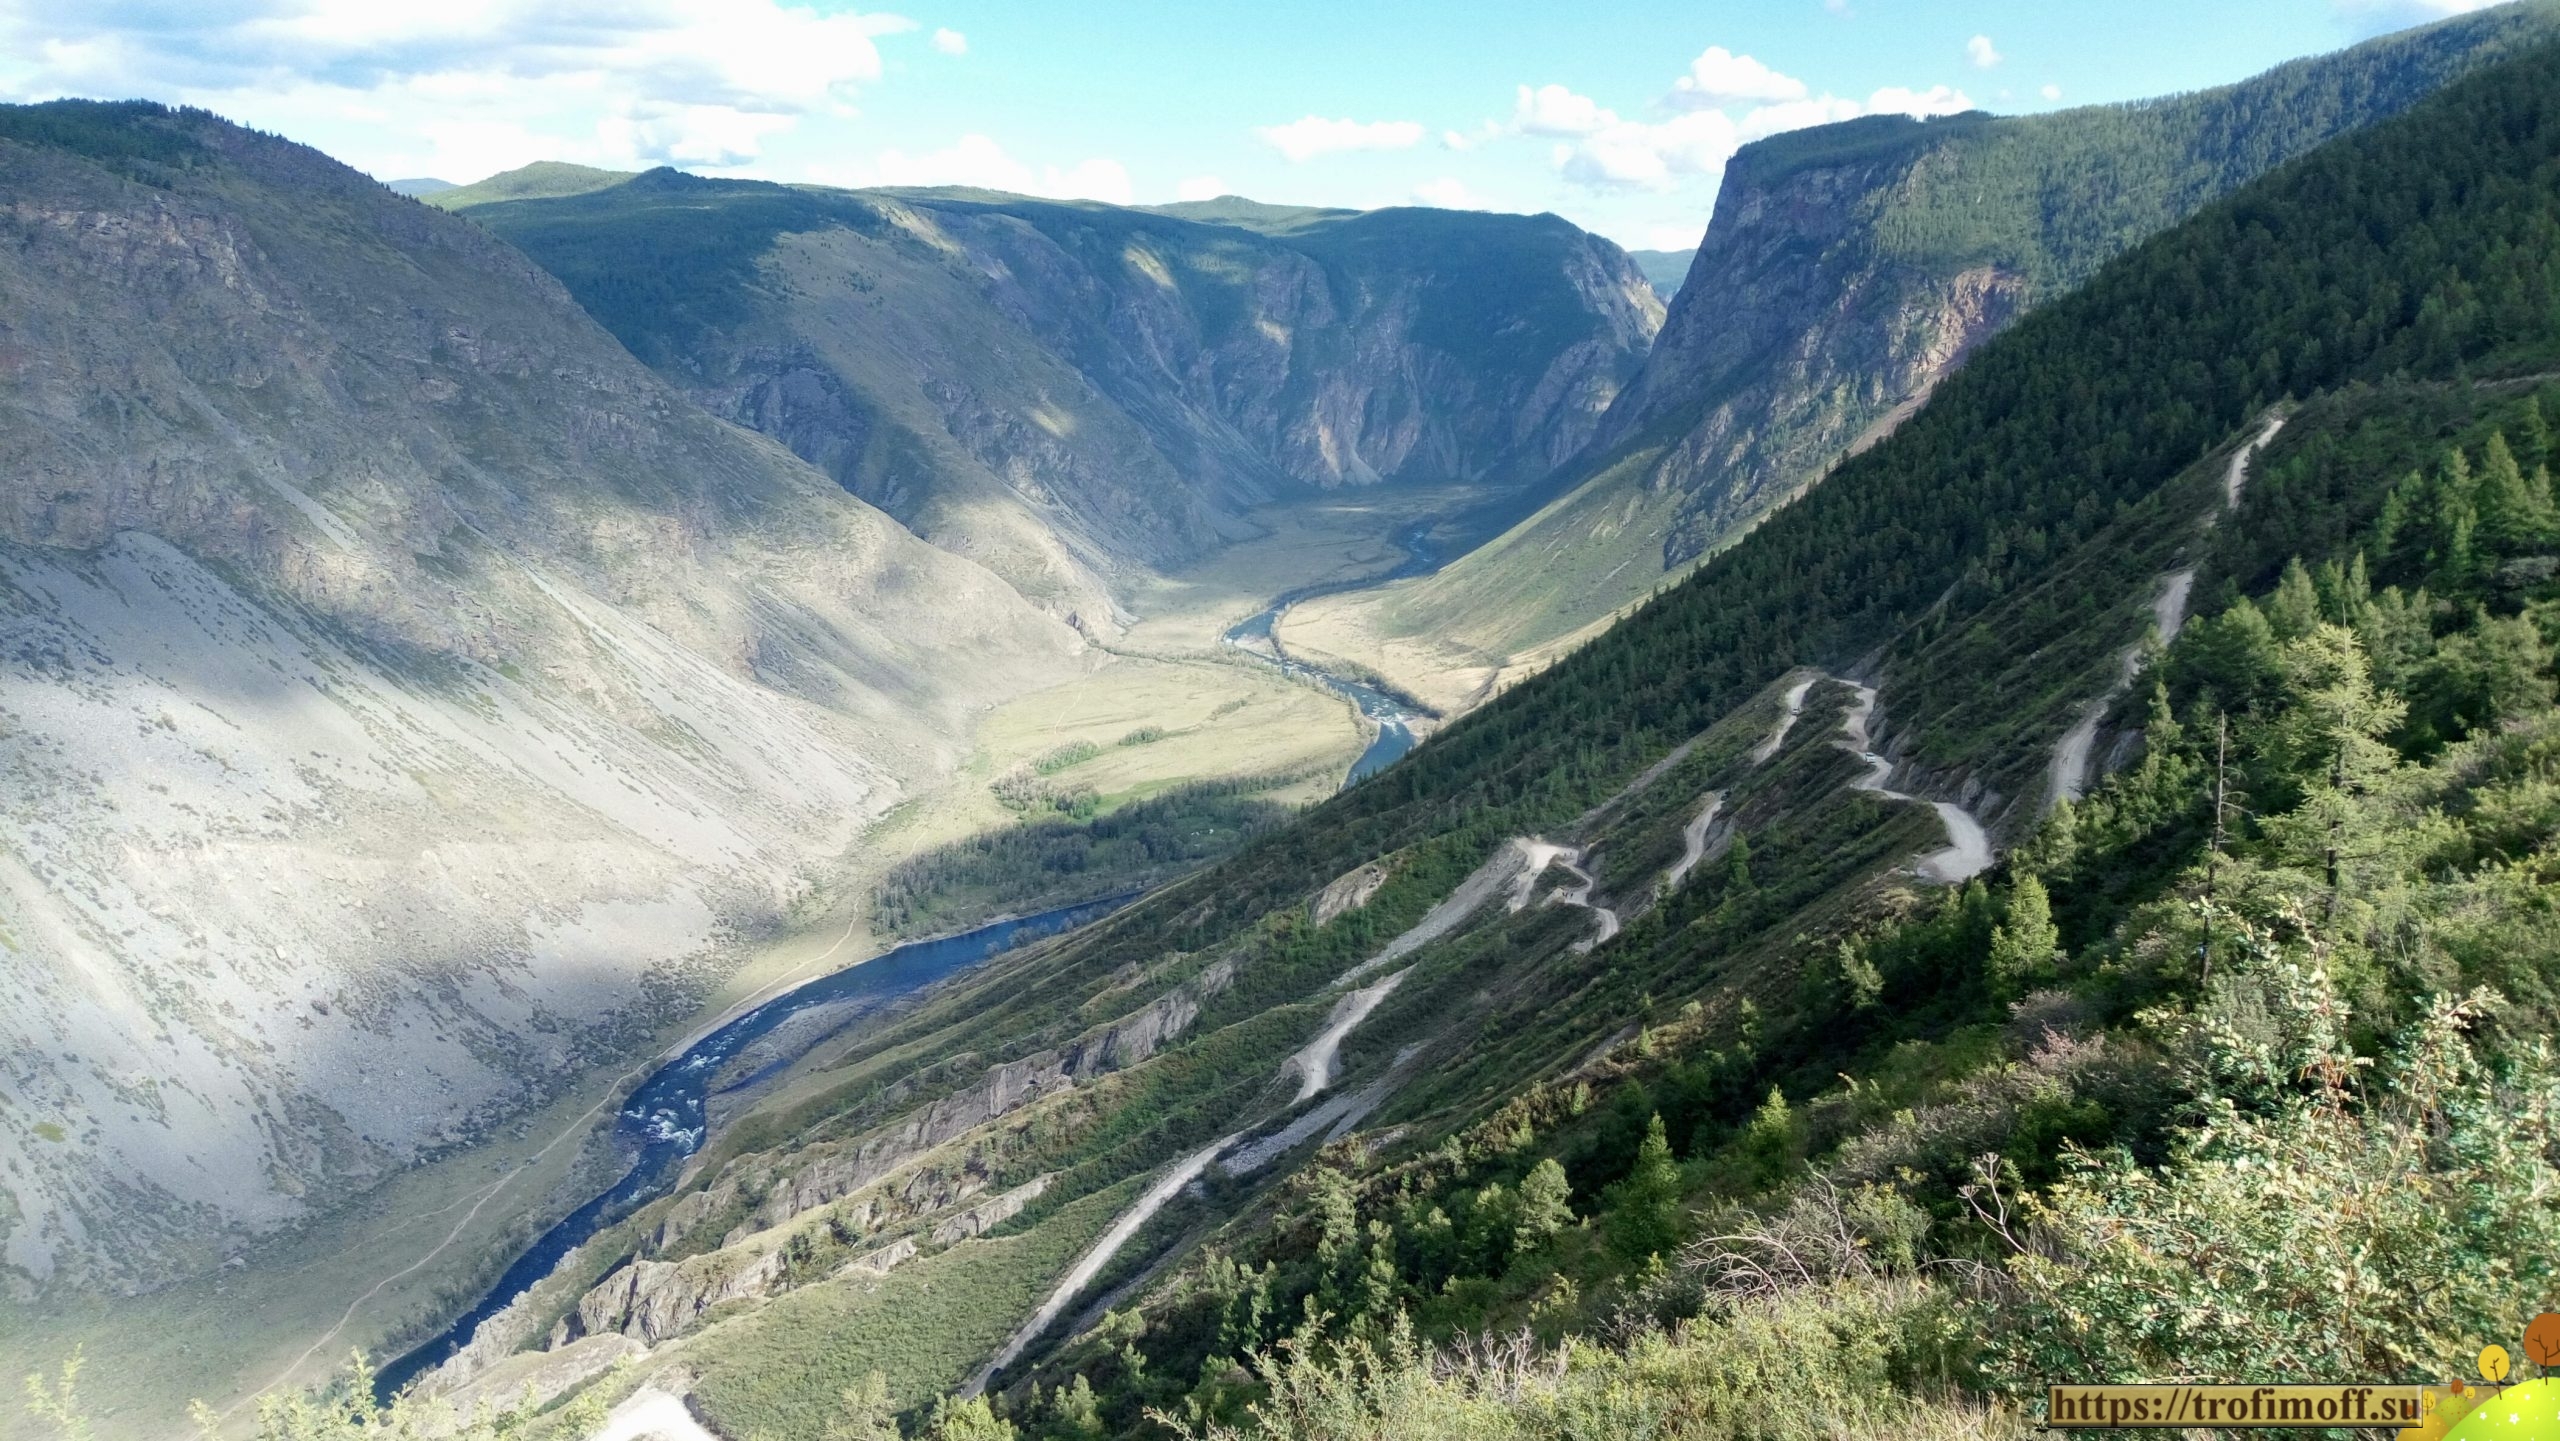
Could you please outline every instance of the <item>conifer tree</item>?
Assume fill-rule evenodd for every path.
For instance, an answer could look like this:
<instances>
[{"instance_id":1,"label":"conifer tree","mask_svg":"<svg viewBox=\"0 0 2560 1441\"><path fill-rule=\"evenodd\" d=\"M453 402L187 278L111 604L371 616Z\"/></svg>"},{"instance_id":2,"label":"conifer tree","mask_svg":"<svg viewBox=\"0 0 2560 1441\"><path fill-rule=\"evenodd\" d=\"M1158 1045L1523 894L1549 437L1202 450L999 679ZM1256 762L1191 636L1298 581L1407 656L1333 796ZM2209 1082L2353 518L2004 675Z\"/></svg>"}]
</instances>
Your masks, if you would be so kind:
<instances>
[{"instance_id":1,"label":"conifer tree","mask_svg":"<svg viewBox=\"0 0 2560 1441\"><path fill-rule=\"evenodd\" d=\"M2289 704L2273 738L2275 754L2289 767L2302 789L2302 802L2289 813L2269 821L2269 828L2287 861L2318 872L2327 891L2332 916L2339 907L2347 865L2371 848L2384 819L2363 801L2380 789L2397 765L2397 756L2381 738L2401 723L2407 708L2397 697L2373 689L2367 658L2351 632L2325 625L2284 647L2282 656Z\"/></svg>"},{"instance_id":2,"label":"conifer tree","mask_svg":"<svg viewBox=\"0 0 2560 1441\"><path fill-rule=\"evenodd\" d=\"M882 1372L875 1370L866 1373L860 1381L842 1388L836 1415L830 1419L823 1434L824 1441L897 1441L900 1435L895 1418L896 1410L889 1397L886 1379Z\"/></svg>"},{"instance_id":3,"label":"conifer tree","mask_svg":"<svg viewBox=\"0 0 2560 1441\"><path fill-rule=\"evenodd\" d=\"M1678 1239L1679 1176L1659 1113L1654 1113L1630 1174L1615 1188L1609 1220L1610 1247L1626 1260L1637 1261L1670 1251Z\"/></svg>"},{"instance_id":4,"label":"conifer tree","mask_svg":"<svg viewBox=\"0 0 2560 1441\"><path fill-rule=\"evenodd\" d=\"M1575 1224L1569 1201L1570 1183L1561 1165L1552 1158L1543 1159L1522 1182L1514 1234L1514 1254L1525 1254L1535 1251L1555 1235Z\"/></svg>"},{"instance_id":5,"label":"conifer tree","mask_svg":"<svg viewBox=\"0 0 2560 1441\"><path fill-rule=\"evenodd\" d=\"M1010 1422L995 1416L989 1403L983 1396L958 1401L947 1396L936 1402L922 1437L930 1441L1015 1441L1017 1432Z\"/></svg>"},{"instance_id":6,"label":"conifer tree","mask_svg":"<svg viewBox=\"0 0 2560 1441\"><path fill-rule=\"evenodd\" d=\"M1078 1372L1069 1386L1061 1389L1052 1403L1048 1434L1064 1441L1101 1441L1107 1433L1107 1427L1099 1411L1098 1403L1085 1376Z\"/></svg>"},{"instance_id":7,"label":"conifer tree","mask_svg":"<svg viewBox=\"0 0 2560 1441\"><path fill-rule=\"evenodd\" d=\"M2536 545L2548 531L2548 495L2537 496L2501 434L2493 434L2487 444L2477 481L2476 506L2479 518L2479 539L2492 550L2509 553Z\"/></svg>"},{"instance_id":8,"label":"conifer tree","mask_svg":"<svg viewBox=\"0 0 2560 1441\"><path fill-rule=\"evenodd\" d=\"M2276 590L2265 606L2266 618L2277 641L2289 641L2310 633L2322 620L2319 591L2297 555L2288 561Z\"/></svg>"},{"instance_id":9,"label":"conifer tree","mask_svg":"<svg viewBox=\"0 0 2560 1441\"><path fill-rule=\"evenodd\" d=\"M2021 994L2035 982L2049 977L2060 955L2059 934L2052 920L2049 895L2041 880L2030 871L2019 875L2011 889L2004 921L1992 931L1988 969L1994 993L2008 999Z\"/></svg>"}]
</instances>

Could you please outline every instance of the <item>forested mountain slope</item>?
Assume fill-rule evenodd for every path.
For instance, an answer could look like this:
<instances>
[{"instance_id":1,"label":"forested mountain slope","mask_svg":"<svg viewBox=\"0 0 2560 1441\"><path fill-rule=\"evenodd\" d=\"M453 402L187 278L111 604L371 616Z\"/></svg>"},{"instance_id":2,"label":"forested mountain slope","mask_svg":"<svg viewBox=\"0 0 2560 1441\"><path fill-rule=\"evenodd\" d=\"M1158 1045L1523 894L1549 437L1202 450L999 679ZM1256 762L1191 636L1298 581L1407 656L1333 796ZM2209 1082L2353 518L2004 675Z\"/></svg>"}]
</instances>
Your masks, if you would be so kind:
<instances>
[{"instance_id":1,"label":"forested mountain slope","mask_svg":"<svg viewBox=\"0 0 2560 1441\"><path fill-rule=\"evenodd\" d=\"M1981 341L2079 283L2128 246L2325 139L2398 112L2455 76L2553 30L2560 6L2534 0L2289 64L2237 85L2152 101L2023 117L1868 118L1786 134L1745 147L1729 166L1701 252L1647 361L1580 455L1553 477L1551 505L1428 579L1308 604L1284 621L1283 636L1303 651L1339 656L1392 677L1442 706L1461 706L1552 656L1557 643L1641 597L1897 424Z\"/></svg>"},{"instance_id":2,"label":"forested mountain slope","mask_svg":"<svg viewBox=\"0 0 2560 1441\"><path fill-rule=\"evenodd\" d=\"M882 1433L897 1412L936 1436L1126 1434L1148 1421L1296 1436L1724 1434L2011 1434L2045 1378L2243 1375L2278 1353L2317 1373L2428 1380L2517 1329L2560 1282L2549 1031L2559 949L2546 902L2560 835L2550 782L2560 529L2549 477L2560 362L2560 45L2525 51L2210 205L1988 343L1909 423L1617 627L1336 800L1082 934L956 979L894 1023L804 1056L768 1100L720 1136L678 1194L590 1244L508 1318L498 1345L430 1384L500 1394L537 1375L599 1407L645 1389L682 1392L720 1434ZM2047 808L2039 780L2089 703L2132 738L2077 806ZM1526 1329L1517 1348L1428 1353Z\"/></svg>"},{"instance_id":3,"label":"forested mountain slope","mask_svg":"<svg viewBox=\"0 0 2560 1441\"><path fill-rule=\"evenodd\" d=\"M1579 449L1643 356L1661 306L1625 253L1559 219L1424 210L1308 211L1229 200L1143 210L957 190L850 192L701 179L665 170L571 197L469 205L468 214L548 267L618 338L716 414L766 432L935 543L983 562L1054 611L1104 626L1131 567L1165 570L1250 532L1243 511L1280 495L1391 479L1525 484Z\"/></svg>"},{"instance_id":4,"label":"forested mountain slope","mask_svg":"<svg viewBox=\"0 0 2560 1441\"><path fill-rule=\"evenodd\" d=\"M0 112L0 925L0 1271L7 1293L132 1291L217 1267L247 1239L336 1203L423 1156L490 1132L687 1007L871 817L953 763L952 739L975 709L1083 666L1081 642L983 570L924 544L774 443L714 420L633 360L541 270L473 225L402 197L315 152L190 111L64 101Z\"/></svg>"}]
</instances>

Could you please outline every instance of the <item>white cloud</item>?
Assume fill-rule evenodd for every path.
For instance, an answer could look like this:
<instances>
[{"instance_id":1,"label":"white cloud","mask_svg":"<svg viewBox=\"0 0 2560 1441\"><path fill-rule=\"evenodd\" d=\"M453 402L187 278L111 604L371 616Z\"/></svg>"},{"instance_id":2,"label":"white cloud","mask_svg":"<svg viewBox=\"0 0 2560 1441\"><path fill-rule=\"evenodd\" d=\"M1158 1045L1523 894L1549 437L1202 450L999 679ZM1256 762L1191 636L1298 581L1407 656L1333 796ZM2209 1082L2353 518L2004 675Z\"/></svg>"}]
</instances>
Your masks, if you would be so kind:
<instances>
[{"instance_id":1,"label":"white cloud","mask_svg":"<svg viewBox=\"0 0 2560 1441\"><path fill-rule=\"evenodd\" d=\"M871 166L830 169L813 177L841 184L908 186L964 186L1064 199L1086 199L1115 204L1131 204L1135 192L1130 175L1118 160L1093 157L1071 167L1044 166L1037 170L1008 153L995 139L973 132L942 149L912 156L898 149L884 150Z\"/></svg>"},{"instance_id":2,"label":"white cloud","mask_svg":"<svg viewBox=\"0 0 2560 1441\"><path fill-rule=\"evenodd\" d=\"M1220 177L1213 175L1203 175L1179 181L1176 192L1177 199L1181 201L1202 201L1214 199L1230 193L1229 188Z\"/></svg>"},{"instance_id":3,"label":"white cloud","mask_svg":"<svg viewBox=\"0 0 2560 1441\"><path fill-rule=\"evenodd\" d=\"M1284 125L1257 127L1254 133L1295 164L1320 156L1338 152L1410 149L1421 141L1425 131L1419 123L1400 121L1361 122L1310 115Z\"/></svg>"},{"instance_id":4,"label":"white cloud","mask_svg":"<svg viewBox=\"0 0 2560 1441\"><path fill-rule=\"evenodd\" d=\"M1009 155L995 139L973 132L943 149L913 156L895 148L881 152L870 177L853 176L855 183L903 186L958 185L1026 193L1035 181L1031 167Z\"/></svg>"},{"instance_id":5,"label":"white cloud","mask_svg":"<svg viewBox=\"0 0 2560 1441\"><path fill-rule=\"evenodd\" d=\"M966 36L961 32L947 28L936 28L931 37L931 43L934 49L945 55L959 56L967 53L968 43Z\"/></svg>"},{"instance_id":6,"label":"white cloud","mask_svg":"<svg viewBox=\"0 0 2560 1441\"><path fill-rule=\"evenodd\" d=\"M1617 114L1561 85L1550 84L1533 89L1527 85L1518 86L1512 128L1520 133L1543 136L1579 136L1592 134L1620 123ZM1460 150L1467 146L1453 145Z\"/></svg>"},{"instance_id":7,"label":"white cloud","mask_svg":"<svg viewBox=\"0 0 2560 1441\"><path fill-rule=\"evenodd\" d=\"M1470 191L1461 181L1452 177L1442 177L1417 186L1412 193L1413 202L1420 205L1444 209L1463 210L1487 210L1492 208L1490 204Z\"/></svg>"},{"instance_id":8,"label":"white cloud","mask_svg":"<svg viewBox=\"0 0 2560 1441\"><path fill-rule=\"evenodd\" d=\"M1701 109L1659 124L1620 121L1588 136L1573 146L1558 146L1558 165L1568 180L1592 187L1670 189L1684 178L1719 171L1742 142L1739 125L1722 111Z\"/></svg>"},{"instance_id":9,"label":"white cloud","mask_svg":"<svg viewBox=\"0 0 2560 1441\"><path fill-rule=\"evenodd\" d=\"M1976 108L1972 99L1960 90L1941 84L1921 92L1901 87L1887 87L1874 92L1867 103L1866 112L1872 114L1900 113L1918 117L1952 115Z\"/></svg>"},{"instance_id":10,"label":"white cloud","mask_svg":"<svg viewBox=\"0 0 2560 1441\"><path fill-rule=\"evenodd\" d=\"M1719 46L1711 46L1691 62L1688 73L1677 78L1667 101L1680 108L1722 107L1736 103L1791 101L1803 98L1809 93L1805 82L1777 72L1753 57L1733 54Z\"/></svg>"},{"instance_id":11,"label":"white cloud","mask_svg":"<svg viewBox=\"0 0 2560 1441\"><path fill-rule=\"evenodd\" d=\"M1946 115L1973 108L1973 101L1961 91L1941 84L1924 91L1892 86L1877 91L1864 103L1825 94L1754 106L1735 116L1722 109L1696 109L1658 124L1609 118L1610 122L1570 143L1553 146L1553 162L1568 181L1592 188L1668 191L1691 178L1718 175L1740 146L1779 133L1874 114Z\"/></svg>"},{"instance_id":12,"label":"white cloud","mask_svg":"<svg viewBox=\"0 0 2560 1441\"><path fill-rule=\"evenodd\" d=\"M631 113L607 115L598 122L598 137L608 151L672 165L726 168L747 164L759 156L764 139L793 125L791 116L748 112L726 107L697 105L668 107L644 106Z\"/></svg>"},{"instance_id":13,"label":"white cloud","mask_svg":"<svg viewBox=\"0 0 2560 1441\"><path fill-rule=\"evenodd\" d=\"M1134 188L1128 172L1120 162L1106 158L1092 158L1064 170L1044 166L1042 182L1034 193L1060 198L1088 199L1118 205L1131 204L1134 197Z\"/></svg>"},{"instance_id":14,"label":"white cloud","mask_svg":"<svg viewBox=\"0 0 2560 1441\"><path fill-rule=\"evenodd\" d=\"M1695 224L1665 224L1645 227L1635 238L1641 242L1629 248L1666 251L1694 250L1702 241L1702 226Z\"/></svg>"},{"instance_id":15,"label":"white cloud","mask_svg":"<svg viewBox=\"0 0 2560 1441\"><path fill-rule=\"evenodd\" d=\"M1738 126L1739 138L1744 143L1788 131L1855 118L1866 111L1858 102L1826 95L1816 98L1755 107L1746 113Z\"/></svg>"},{"instance_id":16,"label":"white cloud","mask_svg":"<svg viewBox=\"0 0 2560 1441\"><path fill-rule=\"evenodd\" d=\"M0 84L23 95L144 95L205 105L253 123L291 131L358 126L383 132L386 152L350 159L463 178L537 158L569 156L604 163L733 165L754 157L766 139L808 117L845 115L857 90L883 73L877 38L915 28L900 16L821 12L779 0L652 0L636 5L549 4L539 0L236 0L199 4L12 0L0 6ZM497 154L493 143L512 134L526 147Z\"/></svg>"},{"instance_id":17,"label":"white cloud","mask_svg":"<svg viewBox=\"0 0 2560 1441\"><path fill-rule=\"evenodd\" d=\"M2371 35L2483 10L2509 0L2332 0L2332 8L2358 34Z\"/></svg>"},{"instance_id":18,"label":"white cloud","mask_svg":"<svg viewBox=\"0 0 2560 1441\"><path fill-rule=\"evenodd\" d=\"M2058 102L2063 96L2062 88L2057 84L2048 83L2042 86L2039 91L2040 97L2049 102Z\"/></svg>"},{"instance_id":19,"label":"white cloud","mask_svg":"<svg viewBox=\"0 0 2560 1441\"><path fill-rule=\"evenodd\" d=\"M1987 34L1976 34L1966 42L1965 52L1971 64L1980 70L1996 67L2004 58L1996 49Z\"/></svg>"}]
</instances>

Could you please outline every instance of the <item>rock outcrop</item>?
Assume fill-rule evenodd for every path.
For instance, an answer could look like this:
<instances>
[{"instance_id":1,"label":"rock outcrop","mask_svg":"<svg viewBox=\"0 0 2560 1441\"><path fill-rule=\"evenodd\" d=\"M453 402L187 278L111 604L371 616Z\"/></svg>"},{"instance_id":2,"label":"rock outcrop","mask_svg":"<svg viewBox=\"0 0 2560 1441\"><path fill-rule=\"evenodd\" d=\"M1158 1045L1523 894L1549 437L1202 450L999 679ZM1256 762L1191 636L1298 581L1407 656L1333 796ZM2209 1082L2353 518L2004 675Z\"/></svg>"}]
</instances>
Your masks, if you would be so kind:
<instances>
[{"instance_id":1,"label":"rock outcrop","mask_svg":"<svg viewBox=\"0 0 2560 1441\"><path fill-rule=\"evenodd\" d=\"M726 1301L768 1296L779 1289L786 1263L778 1250L759 1254L723 1249L677 1262L637 1260L619 1269L580 1299L577 1309L577 1330L587 1336L616 1332L653 1344L681 1333L708 1311Z\"/></svg>"},{"instance_id":2,"label":"rock outcrop","mask_svg":"<svg viewBox=\"0 0 2560 1441\"><path fill-rule=\"evenodd\" d=\"M1328 883L1309 903L1310 920L1320 927L1342 914L1364 907L1391 876L1391 868L1386 862L1371 862L1362 865Z\"/></svg>"},{"instance_id":3,"label":"rock outcrop","mask_svg":"<svg viewBox=\"0 0 2560 1441\"><path fill-rule=\"evenodd\" d=\"M970 1131L1101 1074L1138 1063L1188 1030L1204 1001L1230 984L1232 969L1223 962L1128 1015L1057 1048L989 1069L975 1083L906 1112L891 1126L854 1143L821 1149L775 1180L749 1219L730 1239L773 1226L856 1193Z\"/></svg>"}]
</instances>

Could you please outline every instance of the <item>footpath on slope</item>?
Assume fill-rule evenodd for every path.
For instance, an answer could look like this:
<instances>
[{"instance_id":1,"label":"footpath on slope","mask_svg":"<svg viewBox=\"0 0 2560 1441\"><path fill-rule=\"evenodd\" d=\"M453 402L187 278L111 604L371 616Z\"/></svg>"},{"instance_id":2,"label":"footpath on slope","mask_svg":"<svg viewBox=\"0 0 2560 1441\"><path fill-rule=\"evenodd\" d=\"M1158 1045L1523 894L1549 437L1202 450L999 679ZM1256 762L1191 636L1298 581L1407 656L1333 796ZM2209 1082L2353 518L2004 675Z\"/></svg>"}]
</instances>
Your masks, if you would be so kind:
<instances>
[{"instance_id":1,"label":"footpath on slope","mask_svg":"<svg viewBox=\"0 0 2560 1441\"><path fill-rule=\"evenodd\" d=\"M2076 722L2057 743L2049 764L2046 810L2065 800L2078 801L2085 794L2096 731L2105 714L2130 688L2139 671L2146 645L2154 638L2163 646L2173 642L2182 628L2196 570L2191 566L2160 576L2151 604L2153 626L2120 653L2117 676L2099 696L2083 702ZM2252 458L2272 441L2287 421L2282 414L2269 414L2257 435L2235 452L2225 470L2222 505L2204 518L2207 528L2238 508Z\"/></svg>"},{"instance_id":2,"label":"footpath on slope","mask_svg":"<svg viewBox=\"0 0 2560 1441\"><path fill-rule=\"evenodd\" d=\"M1584 954L1618 934L1622 923L1614 909L1591 902L1595 881L1583 866L1583 850L1529 836L1507 841L1414 925L1332 982L1344 990L1317 1036L1282 1062L1276 1079L1298 1081L1291 1105L1311 1101L1331 1087L1340 1046L1411 972L1406 966L1360 986L1369 974L1455 931L1499 893L1513 914L1532 904L1539 879L1550 866L1570 872L1573 882L1550 889L1545 902L1589 910L1595 933L1572 946ZM1268 1136L1240 1146L1262 1119L1212 1141L1169 1166L1075 1263L1027 1320L961 1390L963 1397L981 1394L995 1375L1022 1355L1153 1216L1223 1156L1228 1175L1248 1175L1328 1127L1333 1137L1345 1133L1388 1097L1418 1047L1408 1047L1384 1076L1355 1094L1334 1097ZM1894 765L1869 751L1867 727L1877 699L1874 688L1842 680L1858 697L1842 724L1840 744L1872 767L1851 786L1889 799L1932 805L1948 832L1950 845L1919 860L1920 874L1943 883L1958 883L1988 867L1992 856L1983 826L1958 805L1930 802L1884 787ZM1700 812L1684 829L1685 855L1659 883L1666 892L1698 864L1723 795L1707 794ZM1750 754L1755 765L1773 758L1800 715L1812 686L1826 677L1815 673L1796 681L1785 694L1783 712L1770 734Z\"/></svg>"},{"instance_id":3,"label":"footpath on slope","mask_svg":"<svg viewBox=\"0 0 2560 1441\"><path fill-rule=\"evenodd\" d=\"M1150 1219L1221 1156L1249 1135L1267 1116L1211 1142L1172 1164L1091 1246L1005 1344L962 1388L963 1397L981 1394L994 1375L1019 1358ZM1491 900L1525 875L1529 882L1546 863L1525 840L1507 842L1418 921L1372 956L1347 970L1332 983L1335 988L1351 986L1366 975L1454 931ZM1332 1085L1334 1061L1343 1040L1400 984L1411 968L1405 967L1342 995L1318 1036L1282 1062L1276 1079L1300 1082L1291 1105L1311 1100ZM1338 1129L1353 1125L1386 1097L1385 1080L1351 1097L1339 1097L1246 1150L1229 1172L1240 1175L1259 1167L1329 1123Z\"/></svg>"},{"instance_id":4,"label":"footpath on slope","mask_svg":"<svg viewBox=\"0 0 2560 1441\"><path fill-rule=\"evenodd\" d=\"M1663 874L1655 889L1656 898L1671 894L1706 856L1708 834L1719 815L1725 798L1723 790L1712 790L1701 795L1699 810L1683 828L1683 855ZM1806 673L1794 681L1782 695L1782 712L1766 737L1751 749L1748 759L1754 767L1764 765L1778 753L1800 717L1811 687L1823 678L1819 673Z\"/></svg>"},{"instance_id":5,"label":"footpath on slope","mask_svg":"<svg viewBox=\"0 0 2560 1441\"><path fill-rule=\"evenodd\" d=\"M602 1428L593 1434L588 1441L723 1441L695 1418L680 1398L650 1385L635 1392L609 1414Z\"/></svg>"},{"instance_id":6,"label":"footpath on slope","mask_svg":"<svg viewBox=\"0 0 2560 1441\"><path fill-rule=\"evenodd\" d=\"M1592 948L1618 934L1618 911L1610 911L1607 906L1592 906L1592 886L1597 886L1587 870L1582 870L1582 849L1565 845L1547 845L1539 839L1512 843L1528 848L1533 856L1533 868L1513 894L1510 909L1517 911L1528 905L1528 890L1550 864L1561 870L1572 870L1573 886L1558 886L1545 895L1548 906L1574 906L1591 913L1595 931L1574 943L1574 955L1590 955Z\"/></svg>"},{"instance_id":7,"label":"footpath on slope","mask_svg":"<svg viewBox=\"0 0 2560 1441\"><path fill-rule=\"evenodd\" d=\"M1930 805L1948 834L1949 846L1920 858L1915 867L1923 878L1946 884L1959 884L1988 868L1994 859L1985 829L1978 820L1960 806L1948 802L1930 801L1887 787L1896 764L1870 750L1869 726L1878 696L1874 687L1831 677L1851 687L1856 700L1842 719L1841 738L1835 743L1869 766L1868 773L1849 782L1851 788L1890 800Z\"/></svg>"},{"instance_id":8,"label":"footpath on slope","mask_svg":"<svg viewBox=\"0 0 2560 1441\"><path fill-rule=\"evenodd\" d=\"M1700 810L1683 828L1683 854L1665 872L1656 889L1657 896L1670 894L1704 858L1708 833L1720 812L1724 798L1722 791L1710 791L1703 796Z\"/></svg>"}]
</instances>

